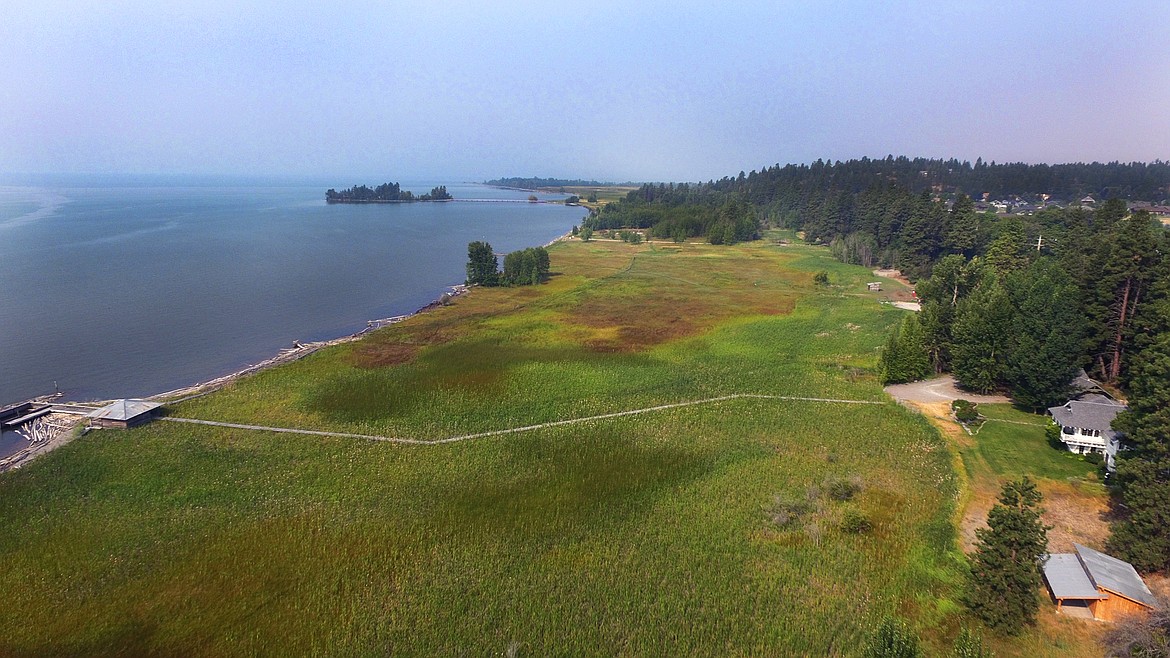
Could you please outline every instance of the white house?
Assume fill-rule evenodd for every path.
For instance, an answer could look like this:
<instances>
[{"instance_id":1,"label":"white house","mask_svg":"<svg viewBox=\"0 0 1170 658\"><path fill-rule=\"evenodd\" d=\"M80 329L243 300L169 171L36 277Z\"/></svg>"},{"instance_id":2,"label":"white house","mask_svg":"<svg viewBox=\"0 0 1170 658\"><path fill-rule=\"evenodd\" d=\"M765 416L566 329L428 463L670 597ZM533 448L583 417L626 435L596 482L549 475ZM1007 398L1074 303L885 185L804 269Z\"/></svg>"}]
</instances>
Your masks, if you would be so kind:
<instances>
[{"instance_id":1,"label":"white house","mask_svg":"<svg viewBox=\"0 0 1170 658\"><path fill-rule=\"evenodd\" d=\"M1112 468L1120 444L1120 434L1112 429L1111 425L1114 418L1125 409L1124 405L1105 396L1104 395L1083 395L1080 399L1071 400L1064 405L1047 409L1061 429L1060 437L1070 451L1080 454L1098 453L1104 456L1108 466Z\"/></svg>"}]
</instances>

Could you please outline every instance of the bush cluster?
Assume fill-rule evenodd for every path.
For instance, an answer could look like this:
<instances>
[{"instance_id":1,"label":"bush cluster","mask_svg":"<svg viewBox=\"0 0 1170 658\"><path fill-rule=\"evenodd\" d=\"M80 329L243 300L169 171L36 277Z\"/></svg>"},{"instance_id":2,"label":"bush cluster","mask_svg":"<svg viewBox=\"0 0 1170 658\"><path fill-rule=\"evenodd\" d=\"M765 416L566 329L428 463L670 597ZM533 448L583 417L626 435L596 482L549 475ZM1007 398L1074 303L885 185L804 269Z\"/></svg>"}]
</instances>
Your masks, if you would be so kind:
<instances>
[{"instance_id":1,"label":"bush cluster","mask_svg":"<svg viewBox=\"0 0 1170 658\"><path fill-rule=\"evenodd\" d=\"M959 422L969 425L978 422L981 417L977 409L977 405L961 398L952 402L952 411Z\"/></svg>"}]
</instances>

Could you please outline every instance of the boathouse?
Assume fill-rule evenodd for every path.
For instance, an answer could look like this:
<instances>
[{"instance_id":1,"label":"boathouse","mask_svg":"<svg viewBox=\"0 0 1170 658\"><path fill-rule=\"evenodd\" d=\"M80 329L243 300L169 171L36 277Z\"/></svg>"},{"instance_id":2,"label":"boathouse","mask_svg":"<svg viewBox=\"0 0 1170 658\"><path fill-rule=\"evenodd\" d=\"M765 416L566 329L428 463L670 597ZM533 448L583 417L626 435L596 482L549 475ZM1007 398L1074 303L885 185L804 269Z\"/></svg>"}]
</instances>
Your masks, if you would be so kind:
<instances>
[{"instance_id":1,"label":"boathouse","mask_svg":"<svg viewBox=\"0 0 1170 658\"><path fill-rule=\"evenodd\" d=\"M86 415L91 426L109 428L126 429L146 424L155 418L160 412L162 404L138 399L124 399L115 401Z\"/></svg>"},{"instance_id":2,"label":"boathouse","mask_svg":"<svg viewBox=\"0 0 1170 658\"><path fill-rule=\"evenodd\" d=\"M1114 621L1125 615L1146 612L1160 607L1156 599L1130 563L1075 543L1075 554L1049 554L1044 566L1044 579L1060 613L1103 621Z\"/></svg>"}]
</instances>

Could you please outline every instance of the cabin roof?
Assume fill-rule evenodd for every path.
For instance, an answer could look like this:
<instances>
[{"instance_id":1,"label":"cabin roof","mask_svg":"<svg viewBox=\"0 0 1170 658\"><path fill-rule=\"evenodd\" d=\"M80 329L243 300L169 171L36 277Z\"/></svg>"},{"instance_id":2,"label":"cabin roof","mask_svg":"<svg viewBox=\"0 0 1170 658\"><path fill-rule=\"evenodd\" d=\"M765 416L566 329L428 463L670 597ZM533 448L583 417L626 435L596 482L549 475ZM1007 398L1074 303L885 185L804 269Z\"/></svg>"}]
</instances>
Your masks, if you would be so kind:
<instances>
[{"instance_id":1,"label":"cabin roof","mask_svg":"<svg viewBox=\"0 0 1170 658\"><path fill-rule=\"evenodd\" d=\"M1112 433L1111 424L1116 415L1124 410L1125 406L1102 395L1085 395L1081 399L1071 400L1064 405L1047 409L1059 425L1069 427L1075 427Z\"/></svg>"},{"instance_id":2,"label":"cabin roof","mask_svg":"<svg viewBox=\"0 0 1170 658\"><path fill-rule=\"evenodd\" d=\"M1103 599L1108 598L1108 594L1103 594L1095 587L1076 554L1053 554L1048 556L1043 568L1045 577L1055 599Z\"/></svg>"},{"instance_id":3,"label":"cabin roof","mask_svg":"<svg viewBox=\"0 0 1170 658\"><path fill-rule=\"evenodd\" d=\"M124 399L115 401L88 414L87 417L93 419L105 419L119 421L128 421L162 406L158 403L137 399Z\"/></svg>"},{"instance_id":4,"label":"cabin roof","mask_svg":"<svg viewBox=\"0 0 1170 658\"><path fill-rule=\"evenodd\" d=\"M1160 607L1153 595L1132 565L1124 561L1094 550L1079 544L1074 544L1077 554L1087 573L1097 587L1106 589L1132 600L1154 608Z\"/></svg>"}]
</instances>

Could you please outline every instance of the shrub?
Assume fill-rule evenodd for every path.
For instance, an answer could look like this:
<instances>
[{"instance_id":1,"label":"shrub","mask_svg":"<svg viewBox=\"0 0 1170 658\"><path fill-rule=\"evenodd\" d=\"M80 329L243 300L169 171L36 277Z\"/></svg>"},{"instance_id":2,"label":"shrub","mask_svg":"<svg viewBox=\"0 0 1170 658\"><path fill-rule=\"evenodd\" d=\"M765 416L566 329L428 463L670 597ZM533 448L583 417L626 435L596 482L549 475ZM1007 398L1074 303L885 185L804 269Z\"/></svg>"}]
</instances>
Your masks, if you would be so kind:
<instances>
[{"instance_id":1,"label":"shrub","mask_svg":"<svg viewBox=\"0 0 1170 658\"><path fill-rule=\"evenodd\" d=\"M846 479L838 479L829 481L826 485L825 489L828 496L835 501L847 501L852 499L862 489L860 477L856 476Z\"/></svg>"},{"instance_id":2,"label":"shrub","mask_svg":"<svg viewBox=\"0 0 1170 658\"><path fill-rule=\"evenodd\" d=\"M985 647L982 636L972 631L968 628L964 627L960 632L953 646L953 656L956 658L992 658L993 655L989 648Z\"/></svg>"},{"instance_id":3,"label":"shrub","mask_svg":"<svg viewBox=\"0 0 1170 658\"><path fill-rule=\"evenodd\" d=\"M1051 419L1045 429L1045 436L1049 445L1053 448L1063 451L1067 451L1067 447L1061 438L1061 427L1053 421Z\"/></svg>"},{"instance_id":4,"label":"shrub","mask_svg":"<svg viewBox=\"0 0 1170 658\"><path fill-rule=\"evenodd\" d=\"M1124 616L1111 626L1102 640L1108 656L1170 656L1170 601L1161 600L1162 608L1146 614L1135 614Z\"/></svg>"},{"instance_id":5,"label":"shrub","mask_svg":"<svg viewBox=\"0 0 1170 658\"><path fill-rule=\"evenodd\" d=\"M814 283L818 285L825 286L829 285L829 277L827 271L822 270L817 272L814 276Z\"/></svg>"},{"instance_id":6,"label":"shrub","mask_svg":"<svg viewBox=\"0 0 1170 658\"><path fill-rule=\"evenodd\" d=\"M953 413L958 421L965 424L973 424L980 420L980 415L977 410L977 405L966 400L962 399L956 399L951 405Z\"/></svg>"},{"instance_id":7,"label":"shrub","mask_svg":"<svg viewBox=\"0 0 1170 658\"><path fill-rule=\"evenodd\" d=\"M872 529L872 524L866 515L857 510L850 509L845 512L842 518L841 525L841 530L850 534L860 534L865 533Z\"/></svg>"},{"instance_id":8,"label":"shrub","mask_svg":"<svg viewBox=\"0 0 1170 658\"><path fill-rule=\"evenodd\" d=\"M794 500L786 499L776 496L769 512L772 521L781 528L788 528L798 523L806 515L814 510L814 505L807 500L794 499Z\"/></svg>"},{"instance_id":9,"label":"shrub","mask_svg":"<svg viewBox=\"0 0 1170 658\"><path fill-rule=\"evenodd\" d=\"M915 658L921 655L921 651L917 635L902 621L892 617L886 617L879 625L867 644L863 653L866 658Z\"/></svg>"}]
</instances>

